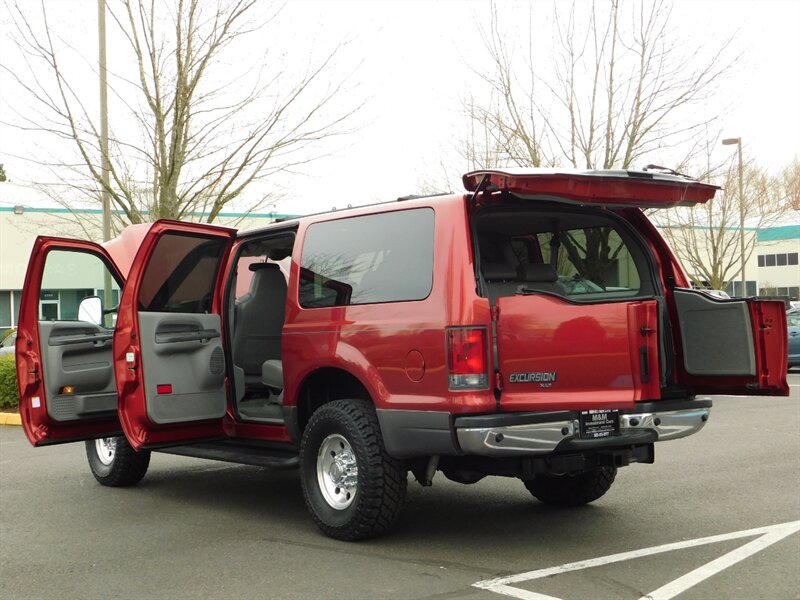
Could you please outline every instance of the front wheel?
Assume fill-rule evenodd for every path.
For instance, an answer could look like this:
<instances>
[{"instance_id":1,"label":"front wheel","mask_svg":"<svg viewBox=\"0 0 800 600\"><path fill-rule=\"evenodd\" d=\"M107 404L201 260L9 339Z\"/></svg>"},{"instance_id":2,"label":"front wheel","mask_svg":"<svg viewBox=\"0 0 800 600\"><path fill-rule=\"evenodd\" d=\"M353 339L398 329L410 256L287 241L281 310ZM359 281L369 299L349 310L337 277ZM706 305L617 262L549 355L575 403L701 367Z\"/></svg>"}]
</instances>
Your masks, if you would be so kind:
<instances>
[{"instance_id":1,"label":"front wheel","mask_svg":"<svg viewBox=\"0 0 800 600\"><path fill-rule=\"evenodd\" d=\"M572 474L558 475L538 475L529 480L524 480L524 484L531 494L542 502L553 506L564 507L573 507L587 504L602 497L611 486L615 479L617 471L616 467L598 467Z\"/></svg>"},{"instance_id":2,"label":"front wheel","mask_svg":"<svg viewBox=\"0 0 800 600\"><path fill-rule=\"evenodd\" d=\"M301 481L305 502L317 525L327 536L343 540L355 540L371 538L385 533L397 519L405 498L407 486L407 474L401 463L386 453L376 414L372 405L362 400L338 400L325 405L312 414L303 434L300 452Z\"/></svg>"},{"instance_id":3,"label":"front wheel","mask_svg":"<svg viewBox=\"0 0 800 600\"><path fill-rule=\"evenodd\" d=\"M144 450L138 452L134 450L125 437L120 436L90 440L85 442L87 458L93 475L98 482L105 486L118 487L130 486L137 483L143 478L147 471L150 459L150 451Z\"/></svg>"}]
</instances>

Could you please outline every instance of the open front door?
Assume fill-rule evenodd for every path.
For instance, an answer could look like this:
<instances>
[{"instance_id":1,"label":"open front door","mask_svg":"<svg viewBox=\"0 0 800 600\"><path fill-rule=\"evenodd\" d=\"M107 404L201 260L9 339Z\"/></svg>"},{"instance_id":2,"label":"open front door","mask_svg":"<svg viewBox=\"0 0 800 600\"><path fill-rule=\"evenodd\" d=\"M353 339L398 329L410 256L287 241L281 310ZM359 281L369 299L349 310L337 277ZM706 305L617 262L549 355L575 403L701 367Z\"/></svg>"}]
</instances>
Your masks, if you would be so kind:
<instances>
[{"instance_id":1,"label":"open front door","mask_svg":"<svg viewBox=\"0 0 800 600\"><path fill-rule=\"evenodd\" d=\"M222 341L222 269L227 260L235 230L205 225L160 221L154 224L144 239L132 266L120 306L118 326L114 338L114 362L120 401L120 419L125 433L133 448L164 446L223 436L222 421L227 409L227 395L225 385L225 354Z\"/></svg>"},{"instance_id":2,"label":"open front door","mask_svg":"<svg viewBox=\"0 0 800 600\"><path fill-rule=\"evenodd\" d=\"M22 296L16 348L16 364L19 388L21 420L28 439L37 446L119 435L121 427L117 414L117 400L112 357L112 339L114 327L113 307L118 301L123 279L108 253L100 246L90 242L41 236L36 239L29 263Z\"/></svg>"},{"instance_id":3,"label":"open front door","mask_svg":"<svg viewBox=\"0 0 800 600\"><path fill-rule=\"evenodd\" d=\"M675 289L674 296L680 333L678 382L695 393L741 395L788 395L789 390L786 378L786 371L788 347L785 308L782 302L750 299L718 299L702 292L688 289Z\"/></svg>"}]
</instances>

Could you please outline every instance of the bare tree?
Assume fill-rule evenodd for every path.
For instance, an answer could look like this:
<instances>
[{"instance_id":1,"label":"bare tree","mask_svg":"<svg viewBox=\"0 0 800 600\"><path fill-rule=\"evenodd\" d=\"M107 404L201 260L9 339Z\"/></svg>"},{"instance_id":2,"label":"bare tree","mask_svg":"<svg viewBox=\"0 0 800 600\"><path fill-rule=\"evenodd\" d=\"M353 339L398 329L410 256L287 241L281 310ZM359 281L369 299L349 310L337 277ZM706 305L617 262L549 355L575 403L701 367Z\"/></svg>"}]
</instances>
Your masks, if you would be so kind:
<instances>
[{"instance_id":1,"label":"bare tree","mask_svg":"<svg viewBox=\"0 0 800 600\"><path fill-rule=\"evenodd\" d=\"M703 205L656 211L653 217L692 279L697 286L722 289L741 274L740 223L740 200L738 196L738 166L732 161L727 166L711 168L703 178L722 187L714 199ZM775 224L784 214L789 205L784 198L780 178L769 175L754 162L744 164L743 177L743 210L745 217L745 262L749 261L757 242L757 231Z\"/></svg>"},{"instance_id":2,"label":"bare tree","mask_svg":"<svg viewBox=\"0 0 800 600\"><path fill-rule=\"evenodd\" d=\"M130 60L119 72L107 75L115 107L107 152L101 145L99 121L91 109L96 85L88 89L70 78L61 58L65 44L50 21L45 2L41 4L41 25L20 5L7 6L16 26L16 44L22 49L26 68L0 67L27 92L27 105L18 105L16 127L69 141L77 152L77 160L41 160L61 184L95 202L103 190L109 194L117 220L115 227L162 218L187 219L200 217L210 223L252 183L300 166L314 157L319 141L345 132L346 123L360 107L355 102L343 109L337 105L346 81L326 78L341 45L294 77L282 67L283 57L262 63L259 56L246 56L247 64L256 66L244 73L230 67L245 61L230 60L243 39L265 34L280 9L267 8L273 12L259 22L255 7L260 11L269 5L251 0L174 0L168 3L151 0L114 0L107 8ZM110 182L103 183L102 158L108 159ZM252 210L272 199L267 196L248 207ZM60 196L60 191L50 187L51 195Z\"/></svg>"},{"instance_id":3,"label":"bare tree","mask_svg":"<svg viewBox=\"0 0 800 600\"><path fill-rule=\"evenodd\" d=\"M492 4L489 25L482 30L482 38L490 63L489 69L474 69L487 88L484 96L473 94L464 102L470 126L463 153L473 169L499 166L601 168L630 168L637 160L659 148L691 145L691 138L711 120L696 109L737 59L726 59L728 43L704 57L695 57L702 46L686 47L670 26L670 6L666 0L624 3L620 0L612 0L598 8L598 4L574 3L564 18L563 4L552 6L557 35L552 55L545 58L534 57L532 38L542 29L530 22L527 54L510 40L497 6Z\"/></svg>"},{"instance_id":4,"label":"bare tree","mask_svg":"<svg viewBox=\"0 0 800 600\"><path fill-rule=\"evenodd\" d=\"M796 157L789 165L782 170L779 176L779 182L782 195L789 210L800 211L800 160Z\"/></svg>"},{"instance_id":5,"label":"bare tree","mask_svg":"<svg viewBox=\"0 0 800 600\"><path fill-rule=\"evenodd\" d=\"M603 3L574 3L565 14L564 5L554 3L552 13L556 34L551 52L545 58L534 55L534 38L542 29L529 17L527 47L521 47L502 20L502 11L493 3L488 24L481 32L490 68L473 70L486 87L484 96L473 91L464 104L469 126L462 153L470 168L517 167L631 168L645 156L665 147L685 158L680 162L688 164L702 147L692 141L711 121L698 107L737 59L726 59L728 43L697 59L700 47L685 46L670 25L670 5L667 0L625 3L620 0ZM580 258L581 270L599 279L623 247L611 239L612 228L584 229L579 240L566 235L561 241L569 255Z\"/></svg>"}]
</instances>

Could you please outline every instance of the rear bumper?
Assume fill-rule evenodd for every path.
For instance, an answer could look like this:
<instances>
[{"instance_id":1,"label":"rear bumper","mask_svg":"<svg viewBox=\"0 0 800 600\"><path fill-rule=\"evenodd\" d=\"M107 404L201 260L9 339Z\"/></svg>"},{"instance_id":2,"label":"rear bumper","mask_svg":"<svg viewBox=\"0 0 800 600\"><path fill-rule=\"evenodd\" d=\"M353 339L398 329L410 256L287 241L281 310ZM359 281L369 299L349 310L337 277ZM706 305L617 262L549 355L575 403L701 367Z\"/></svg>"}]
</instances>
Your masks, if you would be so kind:
<instances>
[{"instance_id":1,"label":"rear bumper","mask_svg":"<svg viewBox=\"0 0 800 600\"><path fill-rule=\"evenodd\" d=\"M700 431L708 420L712 404L710 400L683 400L642 403L632 410L620 411L620 434L598 439L582 439L579 435L579 413L575 411L560 411L545 413L518 413L459 417L455 419L455 434L463 454L498 457L505 456L532 456L564 452L587 451L605 448L631 446L682 438Z\"/></svg>"}]
</instances>

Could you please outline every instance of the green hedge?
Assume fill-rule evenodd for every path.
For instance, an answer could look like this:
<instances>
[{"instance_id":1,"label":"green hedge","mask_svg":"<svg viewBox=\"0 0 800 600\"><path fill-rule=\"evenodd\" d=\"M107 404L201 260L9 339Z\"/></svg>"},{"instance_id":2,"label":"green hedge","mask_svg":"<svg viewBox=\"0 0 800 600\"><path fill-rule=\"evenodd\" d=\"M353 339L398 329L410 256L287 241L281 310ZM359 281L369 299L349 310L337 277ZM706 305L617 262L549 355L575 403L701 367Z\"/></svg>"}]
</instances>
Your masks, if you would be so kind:
<instances>
[{"instance_id":1,"label":"green hedge","mask_svg":"<svg viewBox=\"0 0 800 600\"><path fill-rule=\"evenodd\" d=\"M15 408L19 407L19 401L15 362L15 357L12 352L11 354L0 355L0 410L4 409Z\"/></svg>"}]
</instances>

